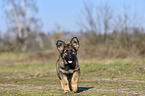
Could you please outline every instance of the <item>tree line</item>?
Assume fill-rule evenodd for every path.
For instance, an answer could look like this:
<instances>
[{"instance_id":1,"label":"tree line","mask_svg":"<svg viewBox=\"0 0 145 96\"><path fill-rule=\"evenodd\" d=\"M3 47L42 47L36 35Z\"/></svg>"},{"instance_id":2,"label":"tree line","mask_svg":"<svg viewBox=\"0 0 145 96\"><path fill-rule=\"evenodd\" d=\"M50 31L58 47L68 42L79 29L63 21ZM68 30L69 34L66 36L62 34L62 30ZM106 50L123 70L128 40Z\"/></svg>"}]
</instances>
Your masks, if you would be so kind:
<instances>
[{"instance_id":1,"label":"tree line","mask_svg":"<svg viewBox=\"0 0 145 96\"><path fill-rule=\"evenodd\" d=\"M108 3L100 5L95 5L92 3L88 1L84 2L84 7L80 12L78 15L81 19L76 22L77 25L80 26L80 31L76 32L64 31L60 29L62 28L58 25L54 32L44 32L41 30L43 23L42 25L41 18L36 17L38 9L34 0L3 0L5 13L8 19L8 23L7 32L4 34L0 34L0 51L3 52L7 51L18 52L37 51L42 50L46 50L50 49L51 50L55 49L55 44L58 39L69 40L72 36L76 36L80 39L81 45L81 50L80 52L82 57L86 55L83 54L91 54L83 58L88 58L92 56L97 57L95 56L108 57L115 57L115 58L119 57L124 58L128 56L135 57L135 56L144 57L145 55L145 31L143 25L145 20L143 19L141 14L135 14L136 12L132 10L130 10L131 8L127 6L123 5L123 12L119 13L120 12L116 13L116 10L111 7Z\"/></svg>"}]
</instances>

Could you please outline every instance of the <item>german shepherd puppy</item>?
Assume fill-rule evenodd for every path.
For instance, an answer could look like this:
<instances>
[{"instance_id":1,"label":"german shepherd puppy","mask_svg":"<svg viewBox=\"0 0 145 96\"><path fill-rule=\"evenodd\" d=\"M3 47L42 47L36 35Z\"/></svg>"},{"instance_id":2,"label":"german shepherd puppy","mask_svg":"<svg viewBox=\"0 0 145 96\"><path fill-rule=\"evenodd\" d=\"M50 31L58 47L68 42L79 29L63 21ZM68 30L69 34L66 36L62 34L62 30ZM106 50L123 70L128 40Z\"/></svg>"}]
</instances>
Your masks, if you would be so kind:
<instances>
[{"instance_id":1,"label":"german shepherd puppy","mask_svg":"<svg viewBox=\"0 0 145 96\"><path fill-rule=\"evenodd\" d=\"M79 48L80 44L79 46L79 39L78 41L77 37L73 37L70 42L71 43L66 44L66 43L60 40L57 41L56 45L58 50L60 54L60 55L56 63L56 68L57 74L60 80L62 89L63 89L65 93L70 92L70 91L77 92L78 86L77 82L78 83L80 73L80 69L77 58L77 52Z\"/></svg>"}]
</instances>

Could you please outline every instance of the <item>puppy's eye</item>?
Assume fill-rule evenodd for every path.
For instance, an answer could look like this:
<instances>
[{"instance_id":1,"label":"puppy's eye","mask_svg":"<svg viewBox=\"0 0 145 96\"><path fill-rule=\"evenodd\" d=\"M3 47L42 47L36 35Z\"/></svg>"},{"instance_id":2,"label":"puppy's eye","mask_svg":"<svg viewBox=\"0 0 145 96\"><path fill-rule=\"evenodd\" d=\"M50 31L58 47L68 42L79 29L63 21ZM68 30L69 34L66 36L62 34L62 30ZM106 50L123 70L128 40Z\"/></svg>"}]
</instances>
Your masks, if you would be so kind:
<instances>
[{"instance_id":1,"label":"puppy's eye","mask_svg":"<svg viewBox=\"0 0 145 96\"><path fill-rule=\"evenodd\" d=\"M73 54L75 54L74 50L72 53Z\"/></svg>"}]
</instances>

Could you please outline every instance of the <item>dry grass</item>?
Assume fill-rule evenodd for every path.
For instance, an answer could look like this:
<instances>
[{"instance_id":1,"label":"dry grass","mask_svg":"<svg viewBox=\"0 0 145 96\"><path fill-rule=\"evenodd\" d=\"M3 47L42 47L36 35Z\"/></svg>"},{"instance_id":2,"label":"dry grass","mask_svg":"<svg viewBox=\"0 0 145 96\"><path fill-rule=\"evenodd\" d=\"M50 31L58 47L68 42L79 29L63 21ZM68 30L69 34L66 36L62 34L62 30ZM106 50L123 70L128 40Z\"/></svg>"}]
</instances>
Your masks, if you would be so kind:
<instances>
[{"instance_id":1,"label":"dry grass","mask_svg":"<svg viewBox=\"0 0 145 96\"><path fill-rule=\"evenodd\" d=\"M61 88L59 80L57 77L56 73L55 64L58 53L54 51L42 51L44 52L30 53L4 53L0 54L0 86L0 90L1 96L14 96L18 95L23 96L38 96L42 95L45 96L53 95L51 96L61 95L59 96L66 95L84 96L88 95L95 96L96 94L99 96L105 95L110 96L114 95L115 96L121 95L128 96L126 95L132 96L145 95L144 88L145 90L145 77L144 79L145 68L144 63L145 65L145 60L143 59L123 59L125 60L119 59L103 59L96 61L95 59L93 60L87 60L82 59L80 60L81 74L79 84L79 89L77 93L72 93L64 94L62 89Z\"/></svg>"}]
</instances>

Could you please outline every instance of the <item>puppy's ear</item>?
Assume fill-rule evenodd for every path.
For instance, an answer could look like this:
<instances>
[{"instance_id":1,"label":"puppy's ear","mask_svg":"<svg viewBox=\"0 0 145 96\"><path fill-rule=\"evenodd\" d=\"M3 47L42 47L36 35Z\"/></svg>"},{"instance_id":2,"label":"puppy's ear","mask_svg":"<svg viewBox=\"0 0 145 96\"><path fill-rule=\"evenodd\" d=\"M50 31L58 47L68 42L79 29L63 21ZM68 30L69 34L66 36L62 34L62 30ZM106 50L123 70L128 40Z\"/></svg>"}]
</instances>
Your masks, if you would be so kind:
<instances>
[{"instance_id":1,"label":"puppy's ear","mask_svg":"<svg viewBox=\"0 0 145 96\"><path fill-rule=\"evenodd\" d=\"M59 39L56 43L57 48L60 53L62 53L63 50L66 45L65 42L64 42L60 40Z\"/></svg>"},{"instance_id":2,"label":"puppy's ear","mask_svg":"<svg viewBox=\"0 0 145 96\"><path fill-rule=\"evenodd\" d=\"M79 45L80 47L79 41L77 37L73 37L70 42L75 48L77 51L79 49Z\"/></svg>"}]
</instances>

